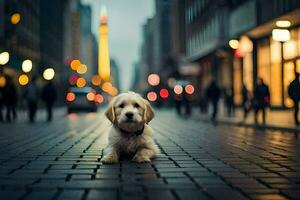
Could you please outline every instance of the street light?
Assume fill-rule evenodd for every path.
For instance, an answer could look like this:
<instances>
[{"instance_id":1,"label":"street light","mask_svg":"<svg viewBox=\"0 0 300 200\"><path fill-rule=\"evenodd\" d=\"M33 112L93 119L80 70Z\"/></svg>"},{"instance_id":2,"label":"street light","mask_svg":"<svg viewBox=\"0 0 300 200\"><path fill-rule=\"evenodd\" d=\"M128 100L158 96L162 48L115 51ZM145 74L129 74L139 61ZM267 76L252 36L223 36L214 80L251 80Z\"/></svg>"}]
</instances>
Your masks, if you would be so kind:
<instances>
[{"instance_id":1,"label":"street light","mask_svg":"<svg viewBox=\"0 0 300 200\"><path fill-rule=\"evenodd\" d=\"M31 71L32 69L32 61L28 59L26 60L24 60L22 64L22 71L26 73Z\"/></svg>"},{"instance_id":2,"label":"street light","mask_svg":"<svg viewBox=\"0 0 300 200\"><path fill-rule=\"evenodd\" d=\"M10 19L12 24L15 25L19 23L21 19L21 14L19 13L14 13L13 15L12 13L11 19Z\"/></svg>"},{"instance_id":3,"label":"street light","mask_svg":"<svg viewBox=\"0 0 300 200\"><path fill-rule=\"evenodd\" d=\"M8 52L4 52L0 53L0 65L4 65L8 63L10 58L10 56Z\"/></svg>"},{"instance_id":4,"label":"street light","mask_svg":"<svg viewBox=\"0 0 300 200\"><path fill-rule=\"evenodd\" d=\"M282 28L287 28L291 26L291 22L288 20L280 20L276 21L276 26Z\"/></svg>"},{"instance_id":5,"label":"street light","mask_svg":"<svg viewBox=\"0 0 300 200\"><path fill-rule=\"evenodd\" d=\"M233 39L229 41L229 46L233 49L238 49L239 45L239 41L235 39Z\"/></svg>"}]
</instances>

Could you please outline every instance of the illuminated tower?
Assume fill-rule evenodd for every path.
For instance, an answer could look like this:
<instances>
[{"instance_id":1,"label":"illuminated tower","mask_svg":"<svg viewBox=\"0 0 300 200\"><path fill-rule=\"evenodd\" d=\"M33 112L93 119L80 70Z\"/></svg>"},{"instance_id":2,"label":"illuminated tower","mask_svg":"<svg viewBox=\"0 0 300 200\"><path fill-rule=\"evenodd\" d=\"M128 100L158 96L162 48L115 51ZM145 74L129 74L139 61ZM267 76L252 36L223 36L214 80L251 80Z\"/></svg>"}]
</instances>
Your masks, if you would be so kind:
<instances>
[{"instance_id":1,"label":"illuminated tower","mask_svg":"<svg viewBox=\"0 0 300 200\"><path fill-rule=\"evenodd\" d=\"M103 6L101 9L101 13L99 29L99 52L98 61L98 72L100 77L102 81L109 81L110 79L110 60L108 44L108 27L107 20L108 22L106 7Z\"/></svg>"}]
</instances>

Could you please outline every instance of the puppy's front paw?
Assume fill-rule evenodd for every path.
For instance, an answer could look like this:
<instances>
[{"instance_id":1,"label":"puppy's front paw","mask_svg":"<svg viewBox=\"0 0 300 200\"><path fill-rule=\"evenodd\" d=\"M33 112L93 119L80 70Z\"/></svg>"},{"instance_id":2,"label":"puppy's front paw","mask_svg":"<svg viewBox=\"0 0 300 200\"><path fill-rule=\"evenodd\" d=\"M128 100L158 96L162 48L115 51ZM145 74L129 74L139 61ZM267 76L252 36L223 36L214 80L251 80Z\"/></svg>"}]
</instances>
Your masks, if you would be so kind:
<instances>
[{"instance_id":1,"label":"puppy's front paw","mask_svg":"<svg viewBox=\"0 0 300 200\"><path fill-rule=\"evenodd\" d=\"M132 159L133 162L143 163L147 163L151 161L149 157L137 155L133 157L135 158Z\"/></svg>"},{"instance_id":2,"label":"puppy's front paw","mask_svg":"<svg viewBox=\"0 0 300 200\"><path fill-rule=\"evenodd\" d=\"M101 160L102 163L107 164L113 164L118 162L118 158L115 156L111 155L108 155L104 156Z\"/></svg>"}]
</instances>

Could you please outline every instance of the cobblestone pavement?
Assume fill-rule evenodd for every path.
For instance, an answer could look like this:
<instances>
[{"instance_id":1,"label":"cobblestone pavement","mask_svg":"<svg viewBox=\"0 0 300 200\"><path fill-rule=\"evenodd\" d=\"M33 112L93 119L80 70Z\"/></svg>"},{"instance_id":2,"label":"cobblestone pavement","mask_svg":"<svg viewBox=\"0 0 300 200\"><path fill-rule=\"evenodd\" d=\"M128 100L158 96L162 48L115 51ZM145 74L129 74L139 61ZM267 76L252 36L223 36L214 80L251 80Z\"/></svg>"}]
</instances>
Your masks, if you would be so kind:
<instances>
[{"instance_id":1,"label":"cobblestone pavement","mask_svg":"<svg viewBox=\"0 0 300 200\"><path fill-rule=\"evenodd\" d=\"M7 124L0 124L0 199L6 200L13 199L89 199L123 199L147 199L151 200L165 199L192 199L260 199L267 200L300 199L300 141L296 134L280 132L262 132L251 129L221 125L216 127L208 122L180 118L168 111L159 111L151 124L155 131L155 139L161 150L159 157L151 163L143 164L132 163L128 160L122 160L119 164L111 165L102 165L100 161L102 154L101 150L105 145L105 135L110 123L100 114L73 114L66 117L62 117L50 124L40 122L34 125L25 123Z\"/></svg>"}]
</instances>

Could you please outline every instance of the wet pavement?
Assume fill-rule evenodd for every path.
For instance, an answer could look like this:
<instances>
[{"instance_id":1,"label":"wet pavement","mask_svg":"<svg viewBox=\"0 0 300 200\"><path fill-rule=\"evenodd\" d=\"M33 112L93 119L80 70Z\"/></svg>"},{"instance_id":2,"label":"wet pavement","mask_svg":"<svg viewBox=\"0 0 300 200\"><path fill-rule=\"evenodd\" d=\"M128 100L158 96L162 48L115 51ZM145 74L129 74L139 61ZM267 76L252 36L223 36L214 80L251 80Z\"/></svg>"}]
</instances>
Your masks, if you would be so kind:
<instances>
[{"instance_id":1,"label":"wet pavement","mask_svg":"<svg viewBox=\"0 0 300 200\"><path fill-rule=\"evenodd\" d=\"M101 113L73 114L66 116L61 116L51 123L40 121L33 125L25 122L19 122L15 124L0 123L0 199L116 199L190 199L258 199L267 200L300 199L300 140L297 134L278 131L258 131L251 128L245 128L226 125L214 125L207 121L200 121L193 118L180 118L170 111L157 111L155 120L150 123L155 131L155 139L162 153L152 163L138 164L125 159L118 164L106 165L101 165L102 150L106 144L106 134L110 124Z\"/></svg>"}]
</instances>

